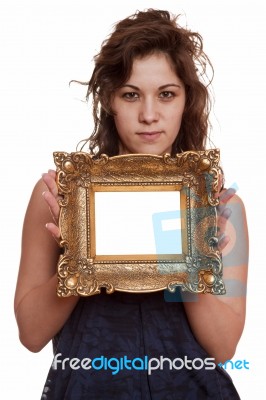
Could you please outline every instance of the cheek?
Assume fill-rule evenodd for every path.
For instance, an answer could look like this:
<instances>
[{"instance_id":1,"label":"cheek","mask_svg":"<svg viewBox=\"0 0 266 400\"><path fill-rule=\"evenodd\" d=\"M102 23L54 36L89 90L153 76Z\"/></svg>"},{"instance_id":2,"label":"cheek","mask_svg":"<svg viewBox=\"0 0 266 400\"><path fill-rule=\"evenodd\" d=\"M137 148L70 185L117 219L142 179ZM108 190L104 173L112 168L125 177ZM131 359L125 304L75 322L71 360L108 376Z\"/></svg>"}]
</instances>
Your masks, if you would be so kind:
<instances>
[{"instance_id":1,"label":"cheek","mask_svg":"<svg viewBox=\"0 0 266 400\"><path fill-rule=\"evenodd\" d=\"M114 118L115 125L116 127L119 138L123 141L128 135L128 133L130 129L129 122L130 124L130 119L128 119L125 115L121 115L121 113L115 117Z\"/></svg>"},{"instance_id":2,"label":"cheek","mask_svg":"<svg viewBox=\"0 0 266 400\"><path fill-rule=\"evenodd\" d=\"M126 110L120 110L114 118L114 121L117 128L117 130L127 131L130 126L130 123L131 125L133 121L133 117L128 109L124 109Z\"/></svg>"},{"instance_id":3,"label":"cheek","mask_svg":"<svg viewBox=\"0 0 266 400\"><path fill-rule=\"evenodd\" d=\"M120 129L124 129L123 128L124 123L125 125L124 120L121 116L120 114L118 117L118 114L115 118L114 116L114 120L118 133L122 130Z\"/></svg>"},{"instance_id":4,"label":"cheek","mask_svg":"<svg viewBox=\"0 0 266 400\"><path fill-rule=\"evenodd\" d=\"M169 116L168 121L169 119L169 124L171 124L171 127L174 132L175 132L179 131L182 121L183 111L178 112L177 113L176 108L173 113Z\"/></svg>"}]
</instances>

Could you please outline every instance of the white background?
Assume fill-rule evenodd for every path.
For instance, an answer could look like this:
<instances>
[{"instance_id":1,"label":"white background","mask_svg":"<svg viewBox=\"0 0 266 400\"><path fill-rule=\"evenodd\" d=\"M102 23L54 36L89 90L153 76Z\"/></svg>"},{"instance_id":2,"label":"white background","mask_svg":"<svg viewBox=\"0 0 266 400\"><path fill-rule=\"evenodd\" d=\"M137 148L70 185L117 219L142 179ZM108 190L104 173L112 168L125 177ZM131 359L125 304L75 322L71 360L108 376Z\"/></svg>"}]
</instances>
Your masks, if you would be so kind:
<instances>
[{"instance_id":1,"label":"white background","mask_svg":"<svg viewBox=\"0 0 266 400\"><path fill-rule=\"evenodd\" d=\"M37 354L32 354L19 343L13 311L13 302L20 252L21 229L25 211L33 186L44 171L53 166L52 151L74 151L78 140L88 136L92 128L88 106L77 99L82 95L67 87L71 79L88 80L92 69L92 57L100 50L100 44L110 30L112 24L139 9L149 7L166 9L184 15L183 20L190 28L202 34L206 50L215 68L214 90L216 99L212 139L216 147L220 147L222 159L228 186L236 182L239 188L238 193L245 202L249 224L251 248L250 261L247 317L245 329L234 359L246 359L250 364L250 370L233 370L231 375L243 400L261 397L264 390L265 329L261 326L266 314L263 306L265 286L263 254L265 233L263 227L265 219L262 202L265 194L263 157L264 147L262 139L265 134L265 41L266 33L263 1L197 0L178 1L162 0L107 1L71 0L2 0L0 7L0 76L1 204L1 341L1 397L13 398L17 396L31 400L39 399L52 358L51 344Z\"/></svg>"}]
</instances>

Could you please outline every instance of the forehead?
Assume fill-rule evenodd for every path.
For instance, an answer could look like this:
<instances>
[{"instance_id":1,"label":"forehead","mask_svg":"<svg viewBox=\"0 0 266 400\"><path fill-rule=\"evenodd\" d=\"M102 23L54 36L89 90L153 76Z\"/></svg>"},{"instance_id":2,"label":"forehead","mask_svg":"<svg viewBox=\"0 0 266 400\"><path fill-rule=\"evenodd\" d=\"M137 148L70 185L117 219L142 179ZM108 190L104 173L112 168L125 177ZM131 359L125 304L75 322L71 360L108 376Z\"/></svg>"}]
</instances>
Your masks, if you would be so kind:
<instances>
[{"instance_id":1,"label":"forehead","mask_svg":"<svg viewBox=\"0 0 266 400\"><path fill-rule=\"evenodd\" d=\"M131 72L128 82L132 80L151 81L172 80L178 83L180 80L176 73L173 63L169 56L164 53L160 52L157 53L146 55L142 57L138 57L133 60Z\"/></svg>"}]
</instances>

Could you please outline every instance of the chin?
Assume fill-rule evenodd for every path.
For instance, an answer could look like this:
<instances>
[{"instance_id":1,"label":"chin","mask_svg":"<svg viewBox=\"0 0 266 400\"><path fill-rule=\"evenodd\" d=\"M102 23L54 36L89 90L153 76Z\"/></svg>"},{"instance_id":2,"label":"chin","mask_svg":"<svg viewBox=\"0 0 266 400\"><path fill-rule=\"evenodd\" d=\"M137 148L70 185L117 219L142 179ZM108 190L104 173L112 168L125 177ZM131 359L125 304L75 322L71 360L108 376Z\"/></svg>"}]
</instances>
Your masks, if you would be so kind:
<instances>
[{"instance_id":1,"label":"chin","mask_svg":"<svg viewBox=\"0 0 266 400\"><path fill-rule=\"evenodd\" d=\"M171 148L165 149L163 149L158 146L159 147L153 146L143 146L145 147L137 148L139 147L125 148L120 148L119 155L136 154L146 154L157 155L161 156L167 154L171 154Z\"/></svg>"},{"instance_id":2,"label":"chin","mask_svg":"<svg viewBox=\"0 0 266 400\"><path fill-rule=\"evenodd\" d=\"M167 149L167 150L158 149L154 148L148 148L146 149L142 149L138 151L136 151L133 153L144 154L158 155L161 156L167 154L171 154L171 150Z\"/></svg>"}]
</instances>

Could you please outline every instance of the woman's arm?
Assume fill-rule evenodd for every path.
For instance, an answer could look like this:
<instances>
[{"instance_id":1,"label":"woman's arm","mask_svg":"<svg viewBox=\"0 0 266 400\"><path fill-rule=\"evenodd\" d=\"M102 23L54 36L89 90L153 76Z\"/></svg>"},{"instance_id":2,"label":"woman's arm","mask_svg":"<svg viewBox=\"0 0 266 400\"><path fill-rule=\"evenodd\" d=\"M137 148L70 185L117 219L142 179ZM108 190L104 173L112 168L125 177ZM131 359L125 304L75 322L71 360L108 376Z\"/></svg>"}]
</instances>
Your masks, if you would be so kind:
<instances>
[{"instance_id":1,"label":"woman's arm","mask_svg":"<svg viewBox=\"0 0 266 400\"><path fill-rule=\"evenodd\" d=\"M44 178L37 183L34 189L26 212L23 229L21 258L14 305L16 318L19 330L20 339L24 346L34 352L40 351L62 327L78 301L78 297L60 298L56 295L57 277L56 270L59 254L59 247L56 241L52 236L57 237L59 233L58 229L54 223L57 218L58 220L59 208L56 203L57 191L54 178L54 172L47 173L49 174L44 174ZM50 206L50 211L47 204L47 202Z\"/></svg>"},{"instance_id":2,"label":"woman's arm","mask_svg":"<svg viewBox=\"0 0 266 400\"><path fill-rule=\"evenodd\" d=\"M246 291L248 260L248 234L246 218L244 206L240 198L229 190L223 192L220 198L218 225L222 239L219 246L223 256L223 278L227 291L226 295L219 295L205 294L191 295L184 294L183 299L187 316L196 339L209 354L216 359L216 363L224 362L232 358L234 354L243 330L245 321L246 297Z\"/></svg>"}]
</instances>

